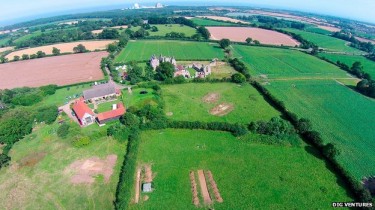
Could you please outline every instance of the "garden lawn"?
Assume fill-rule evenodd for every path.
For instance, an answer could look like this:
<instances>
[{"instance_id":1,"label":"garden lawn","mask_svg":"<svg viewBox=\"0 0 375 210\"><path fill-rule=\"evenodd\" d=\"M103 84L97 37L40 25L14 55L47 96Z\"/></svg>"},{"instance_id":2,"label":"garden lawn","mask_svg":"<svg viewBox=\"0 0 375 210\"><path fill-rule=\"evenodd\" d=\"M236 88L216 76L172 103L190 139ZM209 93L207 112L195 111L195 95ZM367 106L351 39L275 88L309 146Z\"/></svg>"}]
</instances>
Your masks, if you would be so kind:
<instances>
[{"instance_id":1,"label":"garden lawn","mask_svg":"<svg viewBox=\"0 0 375 210\"><path fill-rule=\"evenodd\" d=\"M55 123L52 125L45 125L38 127L34 132L15 144L10 152L11 159L11 166L0 170L0 200L0 209L109 209L113 209L113 202L115 198L116 189L119 177L118 177L126 149L126 145L106 136L106 132L107 126L99 127L95 124L85 128L81 128L77 125L71 124L70 134L85 135L91 139L91 143L87 146L80 148L72 146L72 137L69 136L65 139L61 139L56 135L56 131L59 125ZM113 174L107 184L101 175L95 177L95 181L91 185L83 184L73 185L70 180L73 174L65 171L66 168L75 161L90 158L95 156L103 159L112 154L116 154L118 158L115 165ZM28 159L28 164L24 166L20 164ZM44 154L41 159L35 159L38 155Z\"/></svg>"},{"instance_id":2,"label":"garden lawn","mask_svg":"<svg viewBox=\"0 0 375 210\"><path fill-rule=\"evenodd\" d=\"M345 55L335 54L324 53L320 53L319 56L324 57L335 63L338 61L344 63L350 67L351 67L354 62L359 61L364 66L363 71L371 75L371 77L375 79L375 62L368 59L362 56Z\"/></svg>"},{"instance_id":3,"label":"garden lawn","mask_svg":"<svg viewBox=\"0 0 375 210\"><path fill-rule=\"evenodd\" d=\"M374 135L375 137L375 100L366 97L343 85L331 80L309 81L275 81L266 87L274 95L285 103L287 109L295 113L300 117L304 117L311 120L315 130L321 133L325 143L335 143L341 152L338 159L349 172L359 179L375 174L375 154L373 150L375 147Z\"/></svg>"},{"instance_id":4,"label":"garden lawn","mask_svg":"<svg viewBox=\"0 0 375 210\"><path fill-rule=\"evenodd\" d=\"M146 131L142 133L138 156L138 166L146 163L152 165L154 190L150 193L141 193L141 200L139 204L132 203L128 205L129 209L197 209L192 202L192 197L189 172L201 169L211 171L223 199L223 203L216 202L212 205L203 207L213 209L282 209L286 206L290 209L326 209L331 208L332 202L337 200L344 201L352 201L345 191L337 182L337 178L331 171L326 168L326 164L320 159L309 153L302 147L283 147L262 145L236 139L230 133L198 130L169 130ZM148 201L143 201L145 194L149 197ZM200 193L200 188L198 184L198 193ZM203 204L202 197L199 202ZM312 149L308 151L315 153Z\"/></svg>"},{"instance_id":5,"label":"garden lawn","mask_svg":"<svg viewBox=\"0 0 375 210\"><path fill-rule=\"evenodd\" d=\"M346 72L340 69L336 66L313 56L294 50L271 48L234 45L235 55L240 57L249 67L252 76L265 76L268 78L273 79L312 78L338 78L347 77Z\"/></svg>"},{"instance_id":6,"label":"garden lawn","mask_svg":"<svg viewBox=\"0 0 375 210\"><path fill-rule=\"evenodd\" d=\"M193 22L199 26L234 26L238 24L233 23L218 21L213 20L205 18L194 18L190 20L194 21Z\"/></svg>"},{"instance_id":7,"label":"garden lawn","mask_svg":"<svg viewBox=\"0 0 375 210\"><path fill-rule=\"evenodd\" d=\"M270 106L256 90L251 85L247 84L239 85L231 83L188 83L190 84L170 85L162 85L162 94L165 101L165 112L170 115L170 111L173 115L167 117L173 120L194 121L216 122L245 123L249 123L255 120L269 120L273 117L279 116L281 114ZM228 103L233 105L234 107L233 111L222 117L211 115L210 110L222 103ZM212 93L216 93L220 95L219 101L212 103L207 103L203 101L203 97Z\"/></svg>"},{"instance_id":8,"label":"garden lawn","mask_svg":"<svg viewBox=\"0 0 375 210\"><path fill-rule=\"evenodd\" d=\"M82 96L84 90L90 89L91 88L90 84L85 84L81 85L75 85L75 86L59 88L54 95L49 96L43 99L42 103L44 104L42 105L52 105L61 106L68 102L72 100L77 99Z\"/></svg>"},{"instance_id":9,"label":"garden lawn","mask_svg":"<svg viewBox=\"0 0 375 210\"><path fill-rule=\"evenodd\" d=\"M345 41L337 38L332 37L328 35L323 35L321 34L308 32L295 29L282 29L284 30L295 33L300 35L305 39L309 41L314 43L320 47L323 48L328 51L335 51L351 53L363 53L363 52L357 49L350 47L348 42Z\"/></svg>"},{"instance_id":10,"label":"garden lawn","mask_svg":"<svg viewBox=\"0 0 375 210\"><path fill-rule=\"evenodd\" d=\"M99 113L105 112L113 110L113 104L115 104L119 103L119 100L116 100L112 101L99 104L97 110L98 114Z\"/></svg>"},{"instance_id":11,"label":"garden lawn","mask_svg":"<svg viewBox=\"0 0 375 210\"><path fill-rule=\"evenodd\" d=\"M126 62L135 60L136 61L148 61L152 55L156 55L173 56L178 60L210 60L214 58L222 59L224 57L224 53L218 45L214 43L200 42L178 41L151 40L150 40L144 40L140 41L130 41L124 49L120 53L115 59L115 62Z\"/></svg>"}]
</instances>

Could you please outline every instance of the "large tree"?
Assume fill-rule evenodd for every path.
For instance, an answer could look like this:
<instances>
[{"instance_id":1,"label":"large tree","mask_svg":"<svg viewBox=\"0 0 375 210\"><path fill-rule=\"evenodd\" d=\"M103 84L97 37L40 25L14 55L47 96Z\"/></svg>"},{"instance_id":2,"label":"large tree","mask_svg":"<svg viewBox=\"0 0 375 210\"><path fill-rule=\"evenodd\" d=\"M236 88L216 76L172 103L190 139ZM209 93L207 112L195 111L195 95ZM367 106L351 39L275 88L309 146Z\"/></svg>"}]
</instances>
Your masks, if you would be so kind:
<instances>
[{"instance_id":1,"label":"large tree","mask_svg":"<svg viewBox=\"0 0 375 210\"><path fill-rule=\"evenodd\" d=\"M162 62L156 69L156 73L155 77L158 81L159 80L163 81L169 78L173 78L175 69L174 65L168 62Z\"/></svg>"},{"instance_id":2,"label":"large tree","mask_svg":"<svg viewBox=\"0 0 375 210\"><path fill-rule=\"evenodd\" d=\"M54 53L52 54L56 56L61 54L59 53L61 52L60 49L59 49L55 47L53 47L52 53Z\"/></svg>"},{"instance_id":3,"label":"large tree","mask_svg":"<svg viewBox=\"0 0 375 210\"><path fill-rule=\"evenodd\" d=\"M76 53L83 53L87 51L86 47L84 45L80 44L78 45L77 46L73 48L73 51Z\"/></svg>"},{"instance_id":4,"label":"large tree","mask_svg":"<svg viewBox=\"0 0 375 210\"><path fill-rule=\"evenodd\" d=\"M226 49L230 44L230 40L228 39L222 39L219 41L219 45L224 49Z\"/></svg>"},{"instance_id":5,"label":"large tree","mask_svg":"<svg viewBox=\"0 0 375 210\"><path fill-rule=\"evenodd\" d=\"M209 31L204 27L202 26L197 29L198 33L200 33L204 39L209 39L211 35Z\"/></svg>"}]
</instances>

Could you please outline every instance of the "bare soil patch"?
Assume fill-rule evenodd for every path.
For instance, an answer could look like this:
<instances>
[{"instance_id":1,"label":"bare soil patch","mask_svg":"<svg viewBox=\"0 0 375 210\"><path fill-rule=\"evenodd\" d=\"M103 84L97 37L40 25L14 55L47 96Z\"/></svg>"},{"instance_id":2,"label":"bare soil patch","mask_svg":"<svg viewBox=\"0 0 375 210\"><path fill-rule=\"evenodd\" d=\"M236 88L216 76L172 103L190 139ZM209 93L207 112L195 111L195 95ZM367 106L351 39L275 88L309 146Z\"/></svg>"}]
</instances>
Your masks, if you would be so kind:
<instances>
[{"instance_id":1,"label":"bare soil patch","mask_svg":"<svg viewBox=\"0 0 375 210\"><path fill-rule=\"evenodd\" d=\"M136 174L136 179L135 194L135 198L134 202L137 203L139 202L140 193L141 181L141 168L138 168Z\"/></svg>"},{"instance_id":2,"label":"bare soil patch","mask_svg":"<svg viewBox=\"0 0 375 210\"><path fill-rule=\"evenodd\" d=\"M228 114L232 111L233 111L234 107L234 105L229 103L221 103L210 110L210 114L217 116L224 116Z\"/></svg>"},{"instance_id":3,"label":"bare soil patch","mask_svg":"<svg viewBox=\"0 0 375 210\"><path fill-rule=\"evenodd\" d=\"M19 167L33 167L38 163L45 157L47 153L41 152L39 153L34 153L27 156L21 160L20 159Z\"/></svg>"},{"instance_id":4,"label":"bare soil patch","mask_svg":"<svg viewBox=\"0 0 375 210\"><path fill-rule=\"evenodd\" d=\"M92 184L95 180L95 176L100 175L104 175L104 182L109 182L110 178L113 173L113 168L117 160L117 155L108 155L105 160L103 160L97 157L93 157L88 159L78 160L74 162L65 169L65 173L72 173L73 175L71 178L71 183L76 184Z\"/></svg>"},{"instance_id":5,"label":"bare soil patch","mask_svg":"<svg viewBox=\"0 0 375 210\"><path fill-rule=\"evenodd\" d=\"M151 166L152 165L145 165L144 170L145 168L145 175L144 182L145 182L149 183L153 181Z\"/></svg>"},{"instance_id":6,"label":"bare soil patch","mask_svg":"<svg viewBox=\"0 0 375 210\"><path fill-rule=\"evenodd\" d=\"M221 196L218 188L211 172L212 171L206 171L207 177L208 179L214 194L216 201L222 203L223 201L222 197Z\"/></svg>"},{"instance_id":7,"label":"bare soil patch","mask_svg":"<svg viewBox=\"0 0 375 210\"><path fill-rule=\"evenodd\" d=\"M57 44L38 47L25 49L17 51L10 53L5 57L12 61L15 55L22 57L23 54L29 54L27 55L35 54L39 51L43 51L44 52L48 55L52 55L53 46L59 49L60 49L61 53L74 53L73 48L80 44L84 45L85 46L87 50L93 51L98 50L105 50L109 44L110 44L116 41L117 40L103 40L99 41L83 41L67 43L63 43Z\"/></svg>"},{"instance_id":8,"label":"bare soil patch","mask_svg":"<svg viewBox=\"0 0 375 210\"><path fill-rule=\"evenodd\" d=\"M250 22L247 22L240 20L228 17L216 16L196 16L200 18L205 18L215 20L223 21L227 21L235 23L242 23L247 24Z\"/></svg>"},{"instance_id":9,"label":"bare soil patch","mask_svg":"<svg viewBox=\"0 0 375 210\"><path fill-rule=\"evenodd\" d=\"M13 47L2 47L4 48L0 48L0 53L7 51L12 50L15 48Z\"/></svg>"},{"instance_id":10,"label":"bare soil patch","mask_svg":"<svg viewBox=\"0 0 375 210\"><path fill-rule=\"evenodd\" d=\"M173 116L173 112L169 112L165 114L168 116Z\"/></svg>"},{"instance_id":11,"label":"bare soil patch","mask_svg":"<svg viewBox=\"0 0 375 210\"><path fill-rule=\"evenodd\" d=\"M93 53L88 53L50 57L32 60L13 62L12 63L0 64L0 89L10 89L18 87L37 87L50 84L63 85L99 80L104 78L103 74L100 68L100 63L102 58L109 54L106 52L91 52Z\"/></svg>"},{"instance_id":12,"label":"bare soil patch","mask_svg":"<svg viewBox=\"0 0 375 210\"><path fill-rule=\"evenodd\" d=\"M197 186L195 178L195 174L194 171L190 171L189 178L190 176L191 187L193 202L193 203L195 206L199 206L199 202Z\"/></svg>"},{"instance_id":13,"label":"bare soil patch","mask_svg":"<svg viewBox=\"0 0 375 210\"><path fill-rule=\"evenodd\" d=\"M202 100L204 101L202 102L209 103L216 103L220 98L220 94L218 93L211 93L207 94L206 96L204 96Z\"/></svg>"},{"instance_id":14,"label":"bare soil patch","mask_svg":"<svg viewBox=\"0 0 375 210\"><path fill-rule=\"evenodd\" d=\"M201 191L203 199L205 204L211 204L212 202L207 186L207 185L203 170L198 170L199 184L200 182Z\"/></svg>"},{"instance_id":15,"label":"bare soil patch","mask_svg":"<svg viewBox=\"0 0 375 210\"><path fill-rule=\"evenodd\" d=\"M270 30L262 29L258 28L244 27L207 27L207 28L211 34L211 39L216 40L220 40L226 38L232 41L241 42L245 42L248 37L252 38L254 40L258 40L261 44L278 45L293 46L301 44L289 36L281 33Z\"/></svg>"}]
</instances>

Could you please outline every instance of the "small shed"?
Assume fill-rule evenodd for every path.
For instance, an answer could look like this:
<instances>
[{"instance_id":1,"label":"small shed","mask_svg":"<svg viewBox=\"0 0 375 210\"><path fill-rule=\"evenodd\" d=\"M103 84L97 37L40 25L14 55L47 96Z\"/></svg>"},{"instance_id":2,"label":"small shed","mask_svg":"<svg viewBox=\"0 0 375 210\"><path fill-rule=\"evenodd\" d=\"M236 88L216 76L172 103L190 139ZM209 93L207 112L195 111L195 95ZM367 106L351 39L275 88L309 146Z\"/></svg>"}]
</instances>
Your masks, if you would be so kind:
<instances>
[{"instance_id":1,"label":"small shed","mask_svg":"<svg viewBox=\"0 0 375 210\"><path fill-rule=\"evenodd\" d=\"M142 192L151 192L152 191L152 187L151 183L144 183L142 186Z\"/></svg>"}]
</instances>

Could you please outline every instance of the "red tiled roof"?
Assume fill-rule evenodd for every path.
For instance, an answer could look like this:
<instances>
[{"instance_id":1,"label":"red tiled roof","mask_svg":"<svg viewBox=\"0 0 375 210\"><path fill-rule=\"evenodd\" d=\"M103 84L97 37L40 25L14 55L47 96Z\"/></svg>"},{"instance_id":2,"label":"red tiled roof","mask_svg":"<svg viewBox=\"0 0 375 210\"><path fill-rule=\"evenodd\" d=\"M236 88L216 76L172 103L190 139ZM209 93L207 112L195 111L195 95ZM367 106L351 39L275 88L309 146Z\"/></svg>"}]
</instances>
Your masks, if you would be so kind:
<instances>
[{"instance_id":1,"label":"red tiled roof","mask_svg":"<svg viewBox=\"0 0 375 210\"><path fill-rule=\"evenodd\" d=\"M122 116L126 112L125 108L122 103L118 103L117 105L117 109L106 112L101 113L97 115L98 120L101 121Z\"/></svg>"},{"instance_id":2,"label":"red tiled roof","mask_svg":"<svg viewBox=\"0 0 375 210\"><path fill-rule=\"evenodd\" d=\"M180 71L184 70L184 67L181 65L177 65L177 67L175 67L179 70L177 71Z\"/></svg>"},{"instance_id":3,"label":"red tiled roof","mask_svg":"<svg viewBox=\"0 0 375 210\"><path fill-rule=\"evenodd\" d=\"M82 119L86 113L91 115L94 116L94 113L92 111L82 99L80 99L76 101L73 106L73 110L76 114L79 119Z\"/></svg>"}]
</instances>

